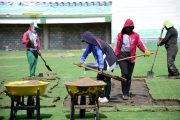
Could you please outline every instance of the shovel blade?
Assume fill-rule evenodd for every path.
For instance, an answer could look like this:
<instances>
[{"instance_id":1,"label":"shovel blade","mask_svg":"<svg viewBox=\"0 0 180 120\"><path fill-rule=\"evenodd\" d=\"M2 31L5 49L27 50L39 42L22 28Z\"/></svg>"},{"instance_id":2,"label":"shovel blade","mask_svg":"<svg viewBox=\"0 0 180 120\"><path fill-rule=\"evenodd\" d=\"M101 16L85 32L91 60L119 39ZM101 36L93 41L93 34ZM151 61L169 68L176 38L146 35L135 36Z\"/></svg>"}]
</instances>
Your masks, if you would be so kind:
<instances>
[{"instance_id":1,"label":"shovel blade","mask_svg":"<svg viewBox=\"0 0 180 120\"><path fill-rule=\"evenodd\" d=\"M50 71L52 71L52 70L49 65L45 64L46 68Z\"/></svg>"},{"instance_id":2,"label":"shovel blade","mask_svg":"<svg viewBox=\"0 0 180 120\"><path fill-rule=\"evenodd\" d=\"M152 71L148 71L147 73L147 77L148 79L152 79L154 76L154 72Z\"/></svg>"}]
</instances>

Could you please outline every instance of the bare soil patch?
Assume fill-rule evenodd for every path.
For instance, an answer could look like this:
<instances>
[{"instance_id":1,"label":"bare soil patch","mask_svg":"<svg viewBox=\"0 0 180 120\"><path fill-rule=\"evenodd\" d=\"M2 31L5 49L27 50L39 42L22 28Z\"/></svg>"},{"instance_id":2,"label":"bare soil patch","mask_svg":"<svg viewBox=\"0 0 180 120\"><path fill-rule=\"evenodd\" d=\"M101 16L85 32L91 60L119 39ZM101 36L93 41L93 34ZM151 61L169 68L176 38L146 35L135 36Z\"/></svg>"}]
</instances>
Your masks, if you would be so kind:
<instances>
[{"instance_id":1,"label":"bare soil patch","mask_svg":"<svg viewBox=\"0 0 180 120\"><path fill-rule=\"evenodd\" d=\"M176 106L180 105L180 100L154 100L149 93L148 87L147 86L145 82L145 80L141 79L134 79L136 80L132 80L131 91L131 98L128 100L124 100L121 98L122 94L121 89L121 82L113 80L112 83L111 97L109 102L107 103L100 103L100 106L113 106L118 104L123 105L128 105L132 106L137 105L169 105L167 106L178 105ZM70 107L71 102L70 101L70 97L68 94L64 100L64 106L69 107Z\"/></svg>"},{"instance_id":2,"label":"bare soil patch","mask_svg":"<svg viewBox=\"0 0 180 120\"><path fill-rule=\"evenodd\" d=\"M47 57L52 57L50 58L62 57L60 58L64 57L73 57L77 56L77 54L71 53L64 53L50 54L47 53L42 56Z\"/></svg>"}]
</instances>

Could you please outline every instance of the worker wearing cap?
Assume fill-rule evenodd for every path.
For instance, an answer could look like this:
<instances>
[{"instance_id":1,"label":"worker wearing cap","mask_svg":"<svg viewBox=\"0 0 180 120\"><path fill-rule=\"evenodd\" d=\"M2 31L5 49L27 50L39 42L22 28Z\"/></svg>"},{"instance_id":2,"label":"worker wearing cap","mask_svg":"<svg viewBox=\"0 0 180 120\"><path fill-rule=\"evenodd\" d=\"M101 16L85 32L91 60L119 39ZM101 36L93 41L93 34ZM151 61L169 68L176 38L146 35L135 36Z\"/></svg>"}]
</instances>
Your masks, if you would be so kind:
<instances>
[{"instance_id":1,"label":"worker wearing cap","mask_svg":"<svg viewBox=\"0 0 180 120\"><path fill-rule=\"evenodd\" d=\"M167 31L167 32L164 38L159 38L159 41L157 45L160 46L165 45L165 48L167 52L167 60L168 76L170 78L180 78L179 76L180 76L179 70L176 67L174 63L175 61L176 56L178 51L178 47L177 43L178 33L176 29L174 28L173 24L169 21L165 21L163 25L163 26Z\"/></svg>"},{"instance_id":2,"label":"worker wearing cap","mask_svg":"<svg viewBox=\"0 0 180 120\"><path fill-rule=\"evenodd\" d=\"M131 19L127 19L121 31L118 35L117 38L117 42L115 48L115 54L118 59L120 59L128 57L135 56L136 54L136 47L137 47L143 52L145 56L149 56L150 54L150 53L141 40L139 34L133 31L134 27L134 24L132 20ZM121 82L122 94L123 92L122 99L125 100L126 100L130 98L130 92L129 94L131 83L131 79L135 63L135 58L131 58L133 59L122 60L124 61L119 61L119 65L121 70L122 77L123 77L127 80Z\"/></svg>"},{"instance_id":3,"label":"worker wearing cap","mask_svg":"<svg viewBox=\"0 0 180 120\"><path fill-rule=\"evenodd\" d=\"M31 77L35 76L35 72L37 64L38 58L38 53L39 55L41 54L40 51L40 40L36 29L40 27L37 26L37 23L33 22L30 25L30 26L26 32L24 34L22 39L22 43L26 45L26 51L27 49L26 53L29 65L30 77Z\"/></svg>"}]
</instances>

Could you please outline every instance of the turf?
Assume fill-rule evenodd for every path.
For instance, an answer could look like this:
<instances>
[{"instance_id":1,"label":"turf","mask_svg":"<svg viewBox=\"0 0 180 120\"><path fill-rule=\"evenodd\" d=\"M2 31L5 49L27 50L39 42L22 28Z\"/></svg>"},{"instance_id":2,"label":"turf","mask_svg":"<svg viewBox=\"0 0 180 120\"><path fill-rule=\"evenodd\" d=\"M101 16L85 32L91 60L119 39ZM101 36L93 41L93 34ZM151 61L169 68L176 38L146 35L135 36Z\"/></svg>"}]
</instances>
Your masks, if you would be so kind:
<instances>
[{"instance_id":1,"label":"turf","mask_svg":"<svg viewBox=\"0 0 180 120\"><path fill-rule=\"evenodd\" d=\"M50 96L59 96L61 97L60 101L53 103L53 99L41 97L41 105L56 105L56 107L50 108L41 108L41 118L44 119L61 120L65 120L69 119L69 108L64 108L63 103L64 99L67 94L66 87L65 89L64 82L67 81L72 81L84 76L95 77L97 73L91 72L85 72L84 69L78 67L72 64L75 62L79 62L80 57L83 51L81 50L60 50L62 51L54 50L49 51L42 51L42 55L43 55L47 63L51 68L61 79L59 80L53 81L48 85L48 89L54 85L59 81L59 85L55 88L51 94L46 91L45 95L46 94ZM172 120L176 120L180 119L179 111L179 107L174 106L170 106L172 109L164 109L164 106L156 106L158 107L150 106L139 106L135 107L126 105L128 106L117 106L118 109L114 108L100 108L100 118L107 120L140 120L138 119L145 120L151 120L149 119L158 120L166 120L170 119ZM154 78L150 80L146 80L150 93L154 99L176 99L180 100L180 80L169 80L163 75L167 75L166 60L166 51L161 49L158 53L157 60L153 70L155 74ZM23 77L27 77L29 73L28 68L27 60L25 51L0 51L0 82L4 82L4 83L17 80L22 80ZM153 55L149 57L143 57L137 58L137 60L134 71L133 76L146 76L148 71L151 67L153 59ZM0 106L10 106L10 98L4 94L1 93L0 98ZM36 73L40 73L47 72L47 70L42 60L39 59ZM9 109L4 109L0 108L0 119L6 120L9 116ZM25 119L26 117L24 111L18 111L18 119ZM178 53L176 60L176 64L179 70L180 68L180 53ZM92 112L88 112L86 118L90 120L93 116ZM119 68L116 68L113 74L120 75L120 71ZM87 59L87 62L94 62L92 55ZM0 86L0 91L5 89L2 84ZM66 54L73 54L74 56L67 57ZM137 54L141 54L138 50ZM78 114L76 114L76 118L78 118ZM65 56L59 56L60 54Z\"/></svg>"},{"instance_id":2,"label":"turf","mask_svg":"<svg viewBox=\"0 0 180 120\"><path fill-rule=\"evenodd\" d=\"M178 80L170 79L172 80L168 79L159 78L155 78L152 80L148 80L147 78L146 82L149 88L149 91L153 98L156 99L176 99L180 100L180 81Z\"/></svg>"}]
</instances>

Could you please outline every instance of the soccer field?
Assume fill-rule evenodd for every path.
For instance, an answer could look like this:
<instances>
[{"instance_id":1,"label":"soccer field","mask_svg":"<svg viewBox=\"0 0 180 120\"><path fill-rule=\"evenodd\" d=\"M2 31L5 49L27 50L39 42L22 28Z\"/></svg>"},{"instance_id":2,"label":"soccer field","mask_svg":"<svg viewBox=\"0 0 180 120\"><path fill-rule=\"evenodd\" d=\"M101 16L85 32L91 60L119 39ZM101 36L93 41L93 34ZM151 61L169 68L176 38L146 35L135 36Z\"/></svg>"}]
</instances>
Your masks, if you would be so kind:
<instances>
[{"instance_id":1,"label":"soccer field","mask_svg":"<svg viewBox=\"0 0 180 120\"><path fill-rule=\"evenodd\" d=\"M72 64L75 62L79 62L79 60L83 51L81 50L60 50L62 51L54 50L49 51L42 51L42 54L45 59L47 63L51 68L60 78L56 80L51 81L49 85L45 94L52 97L60 97L60 100L54 102L54 99L52 98L41 97L41 106L50 106L48 107L41 107L41 118L49 120L68 120L70 113L70 108L64 106L64 100L68 93L64 85L64 81L71 81L79 79L81 77L95 77L97 73L93 72L89 72L89 71L85 73L84 69L78 67ZM146 57L141 57L137 58L137 59L133 75L135 78L139 77L145 80L148 87L150 93L153 99L160 99L169 100L171 99L179 101L180 99L180 79L167 79L166 56L165 50L162 47L158 53L158 55L153 70L155 74L154 78L150 80L146 79L147 71L149 71L151 67L154 56ZM106 120L170 120L179 120L180 116L179 112L180 110L180 106L176 104L177 105L149 105L145 104L132 106L133 105L125 105L118 104L110 107L100 107L100 118ZM28 76L28 65L25 51L0 51L0 84L0 120L8 120L10 113L10 98L3 93L4 88L3 84L11 81L22 80ZM43 61L39 57L37 69L36 73L44 73L48 71L44 65ZM26 111L17 111L17 119L26 119ZM85 120L89 120L93 119L93 111L87 112ZM180 69L180 53L179 51L176 60L176 64L178 69ZM119 67L115 69L113 74L120 75ZM87 59L87 62L94 62L92 55ZM80 112L76 110L76 119L80 119L78 113ZM51 93L46 92L56 85L57 85L52 91ZM136 54L142 54L139 50ZM151 52L154 52L153 48ZM51 107L54 105L56 107Z\"/></svg>"}]
</instances>

